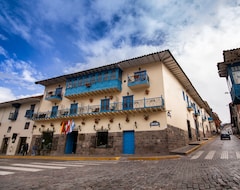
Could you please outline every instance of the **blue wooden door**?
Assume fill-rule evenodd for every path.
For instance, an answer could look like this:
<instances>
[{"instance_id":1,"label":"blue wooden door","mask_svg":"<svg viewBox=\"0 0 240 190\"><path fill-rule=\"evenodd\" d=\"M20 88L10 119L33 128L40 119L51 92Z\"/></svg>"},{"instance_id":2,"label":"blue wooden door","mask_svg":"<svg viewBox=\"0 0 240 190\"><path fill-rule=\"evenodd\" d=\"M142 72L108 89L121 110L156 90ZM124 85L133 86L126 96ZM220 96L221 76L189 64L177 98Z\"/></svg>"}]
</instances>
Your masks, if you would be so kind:
<instances>
[{"instance_id":1,"label":"blue wooden door","mask_svg":"<svg viewBox=\"0 0 240 190\"><path fill-rule=\"evenodd\" d=\"M77 140L78 132L76 131L71 132L73 133L68 133L67 136L65 150L65 154L71 154L76 153L76 148Z\"/></svg>"},{"instance_id":2,"label":"blue wooden door","mask_svg":"<svg viewBox=\"0 0 240 190\"><path fill-rule=\"evenodd\" d=\"M105 112L103 111L109 111L109 104L110 100L108 99L102 99L101 102L101 111Z\"/></svg>"},{"instance_id":3,"label":"blue wooden door","mask_svg":"<svg viewBox=\"0 0 240 190\"><path fill-rule=\"evenodd\" d=\"M74 115L77 114L78 104L79 103L73 103L75 104L71 104L70 111L70 115Z\"/></svg>"},{"instance_id":4,"label":"blue wooden door","mask_svg":"<svg viewBox=\"0 0 240 190\"><path fill-rule=\"evenodd\" d=\"M134 154L135 152L135 138L134 131L124 131L123 134L123 154Z\"/></svg>"},{"instance_id":5,"label":"blue wooden door","mask_svg":"<svg viewBox=\"0 0 240 190\"><path fill-rule=\"evenodd\" d=\"M52 109L51 113L51 117L56 117L57 115L58 110L58 106L53 106Z\"/></svg>"},{"instance_id":6,"label":"blue wooden door","mask_svg":"<svg viewBox=\"0 0 240 190\"><path fill-rule=\"evenodd\" d=\"M133 109L133 96L131 95L129 96L124 96L123 99L123 104L122 107L123 105L123 110L128 110Z\"/></svg>"}]
</instances>

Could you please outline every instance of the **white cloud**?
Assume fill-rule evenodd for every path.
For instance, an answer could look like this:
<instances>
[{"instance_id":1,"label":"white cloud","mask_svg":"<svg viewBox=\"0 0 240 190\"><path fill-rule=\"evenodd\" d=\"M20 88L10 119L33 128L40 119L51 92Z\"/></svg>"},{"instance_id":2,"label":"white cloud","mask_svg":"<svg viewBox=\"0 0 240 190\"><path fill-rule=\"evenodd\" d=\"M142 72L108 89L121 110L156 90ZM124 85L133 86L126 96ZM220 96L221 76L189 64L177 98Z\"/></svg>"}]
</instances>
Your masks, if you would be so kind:
<instances>
[{"instance_id":1,"label":"white cloud","mask_svg":"<svg viewBox=\"0 0 240 190\"><path fill-rule=\"evenodd\" d=\"M227 105L231 101L229 95L224 94L228 90L225 79L219 77L217 70L217 63L223 61L222 50L240 47L240 35L239 31L240 19L235 19L240 16L239 8L235 6L229 5L224 1L206 1L204 5L200 2L189 4L184 1L174 3L164 2L160 5L155 3L151 4L152 0L145 5L146 9L142 9L137 20L131 15L126 15L122 12L116 12L123 19L114 25L110 32L106 37L96 41L85 43L81 41L76 42L78 46L83 52L91 54L86 59L89 68L111 63L157 51L161 51L165 49L169 49L191 81L203 99L207 101L214 111L218 113L223 122L229 122L229 111ZM129 40L129 36L139 31L141 36L145 36L151 39L158 40L156 36L158 31L163 31L166 35L163 43L156 45L140 45L132 47ZM117 48L113 45L114 41L118 40L124 33L124 37ZM109 17L115 14L112 10L108 15ZM95 6L100 8L103 4ZM76 65L78 69L80 64Z\"/></svg>"},{"instance_id":2,"label":"white cloud","mask_svg":"<svg viewBox=\"0 0 240 190\"><path fill-rule=\"evenodd\" d=\"M0 34L0 40L7 40L7 37L2 34Z\"/></svg>"},{"instance_id":3,"label":"white cloud","mask_svg":"<svg viewBox=\"0 0 240 190\"><path fill-rule=\"evenodd\" d=\"M226 0L221 0L217 1L207 0L203 2L199 1L192 1L184 0L180 1L164 0L137 1L125 0L121 1L101 0L97 0L92 3L73 0L67 3L63 0L45 0L37 2L35 5L26 2L19 13L24 19L16 18L12 17L10 13L4 10L0 16L0 23L15 34L18 33L20 35L36 48L40 46L43 50L47 49L50 53L45 55L49 61L42 65L57 76L63 73L75 72L103 65L108 64L162 50L169 49L204 100L206 100L223 121L229 120L228 106L226 106L230 101L230 97L224 93L228 89L224 79L219 77L217 71L217 63L223 61L222 51L225 50L240 47L240 35L239 30L240 20L236 18L240 17L239 0L234 0L230 2ZM43 78L42 74L29 62L17 61L9 59L2 62L5 66L0 68L1 73L0 79L15 85L19 83L18 88L22 87L34 89L33 81ZM107 25L105 31L101 33L101 28L94 28L100 21ZM0 53L6 57L7 53L3 48L0 48ZM63 44L69 44L70 49L63 49ZM5 39L0 33L0 39ZM67 29L66 33L63 32Z\"/></svg>"},{"instance_id":4,"label":"white cloud","mask_svg":"<svg viewBox=\"0 0 240 190\"><path fill-rule=\"evenodd\" d=\"M3 87L0 87L0 93L1 91L0 96L0 102L4 102L16 99L15 95L12 93L11 89Z\"/></svg>"},{"instance_id":5,"label":"white cloud","mask_svg":"<svg viewBox=\"0 0 240 190\"><path fill-rule=\"evenodd\" d=\"M0 45L0 55L3 55L6 59L8 56L7 51L2 47Z\"/></svg>"}]
</instances>

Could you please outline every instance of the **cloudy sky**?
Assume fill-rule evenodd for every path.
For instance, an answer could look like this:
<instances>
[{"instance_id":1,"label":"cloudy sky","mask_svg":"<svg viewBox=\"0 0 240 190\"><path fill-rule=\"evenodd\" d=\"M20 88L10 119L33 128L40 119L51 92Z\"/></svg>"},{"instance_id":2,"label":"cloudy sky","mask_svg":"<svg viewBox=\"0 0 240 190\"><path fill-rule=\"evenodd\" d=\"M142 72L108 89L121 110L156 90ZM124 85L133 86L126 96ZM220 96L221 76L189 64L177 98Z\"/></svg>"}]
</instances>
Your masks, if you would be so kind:
<instances>
[{"instance_id":1,"label":"cloudy sky","mask_svg":"<svg viewBox=\"0 0 240 190\"><path fill-rule=\"evenodd\" d=\"M199 1L195 0L123 0L119 1L105 0L80 1L76 0L56 0L26 1L22 0L12 1L0 1L0 102L16 99L43 93L44 88L34 83L36 81L96 67L155 52L169 49L203 99L207 101L210 106L219 116L223 123L230 121L228 106L230 99L227 86L225 79L218 76L217 63L223 61L223 50L240 48L240 0L220 0L216 1L210 0Z\"/></svg>"}]
</instances>

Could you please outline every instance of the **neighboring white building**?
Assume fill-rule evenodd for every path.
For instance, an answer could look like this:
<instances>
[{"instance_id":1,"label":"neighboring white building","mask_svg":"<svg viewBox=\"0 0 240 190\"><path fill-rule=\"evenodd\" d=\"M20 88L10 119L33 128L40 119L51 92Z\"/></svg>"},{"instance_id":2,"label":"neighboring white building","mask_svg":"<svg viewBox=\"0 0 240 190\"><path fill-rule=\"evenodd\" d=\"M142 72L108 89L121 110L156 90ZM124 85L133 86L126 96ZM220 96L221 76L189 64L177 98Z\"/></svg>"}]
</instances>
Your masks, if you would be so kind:
<instances>
[{"instance_id":1,"label":"neighboring white building","mask_svg":"<svg viewBox=\"0 0 240 190\"><path fill-rule=\"evenodd\" d=\"M165 154L174 149L185 145L192 141L211 136L211 130L215 128L210 107L201 97L168 49L164 51L155 53L79 72L35 82L46 87L43 98L38 111L34 113L33 119L36 126L33 131L33 137L31 146L37 145L39 154L49 154L53 155L70 154L75 153L81 155L92 155L145 154ZM68 125L72 126L72 132L67 134L61 129L67 127Z\"/></svg>"},{"instance_id":2,"label":"neighboring white building","mask_svg":"<svg viewBox=\"0 0 240 190\"><path fill-rule=\"evenodd\" d=\"M34 121L32 121L32 117L33 113L38 111L40 101L42 98L42 96L35 96L16 100L2 103L0 103L0 148L1 146L0 152L1 154L12 155L20 154L20 151L23 144L28 143L30 148L32 137L32 133L33 129Z\"/></svg>"}]
</instances>

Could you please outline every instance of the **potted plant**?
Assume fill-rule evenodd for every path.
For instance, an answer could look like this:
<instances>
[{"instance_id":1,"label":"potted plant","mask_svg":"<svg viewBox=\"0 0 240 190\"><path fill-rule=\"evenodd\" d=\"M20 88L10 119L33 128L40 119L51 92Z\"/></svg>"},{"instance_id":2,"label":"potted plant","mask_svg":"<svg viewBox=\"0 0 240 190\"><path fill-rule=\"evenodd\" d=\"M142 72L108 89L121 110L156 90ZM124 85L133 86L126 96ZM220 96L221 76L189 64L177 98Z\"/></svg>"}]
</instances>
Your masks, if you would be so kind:
<instances>
[{"instance_id":1,"label":"potted plant","mask_svg":"<svg viewBox=\"0 0 240 190\"><path fill-rule=\"evenodd\" d=\"M100 119L98 118L96 118L95 121L96 124L98 124Z\"/></svg>"},{"instance_id":2,"label":"potted plant","mask_svg":"<svg viewBox=\"0 0 240 190\"><path fill-rule=\"evenodd\" d=\"M87 83L85 84L88 89L91 85L90 83L89 83Z\"/></svg>"},{"instance_id":3,"label":"potted plant","mask_svg":"<svg viewBox=\"0 0 240 190\"><path fill-rule=\"evenodd\" d=\"M144 115L144 119L147 120L149 119L149 116L148 115Z\"/></svg>"}]
</instances>

